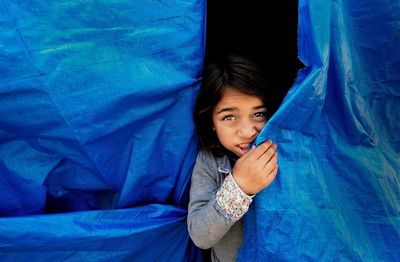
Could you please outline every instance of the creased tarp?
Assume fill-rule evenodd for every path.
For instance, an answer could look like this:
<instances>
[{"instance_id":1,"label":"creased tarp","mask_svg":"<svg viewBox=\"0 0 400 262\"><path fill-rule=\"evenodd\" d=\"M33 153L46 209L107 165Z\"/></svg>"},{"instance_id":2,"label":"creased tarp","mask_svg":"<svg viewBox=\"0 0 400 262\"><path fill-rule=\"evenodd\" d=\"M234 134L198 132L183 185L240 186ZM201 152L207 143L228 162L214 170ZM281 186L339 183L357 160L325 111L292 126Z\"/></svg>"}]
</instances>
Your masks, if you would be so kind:
<instances>
[{"instance_id":1,"label":"creased tarp","mask_svg":"<svg viewBox=\"0 0 400 262\"><path fill-rule=\"evenodd\" d=\"M199 259L198 253L190 242L186 228L187 188L192 167L197 151L192 115L193 102L200 81L204 50L205 1L12 1L0 1L0 196L0 259L19 261L90 261L150 261L167 259L174 261Z\"/></svg>"},{"instance_id":2,"label":"creased tarp","mask_svg":"<svg viewBox=\"0 0 400 262\"><path fill-rule=\"evenodd\" d=\"M61 214L36 216L25 216L3 219L0 226L1 234L1 261L195 261L199 261L198 252L189 240L187 230L185 210L170 206L153 204L137 208L103 211L77 212Z\"/></svg>"},{"instance_id":3,"label":"creased tarp","mask_svg":"<svg viewBox=\"0 0 400 262\"><path fill-rule=\"evenodd\" d=\"M306 67L299 75L276 115L270 121L260 135L258 143L271 138L278 146L280 172L271 186L256 196L255 201L245 219L245 241L239 253L240 261L400 261L400 73L400 5L398 1L311 1L301 0L299 4L299 54Z\"/></svg>"}]
</instances>

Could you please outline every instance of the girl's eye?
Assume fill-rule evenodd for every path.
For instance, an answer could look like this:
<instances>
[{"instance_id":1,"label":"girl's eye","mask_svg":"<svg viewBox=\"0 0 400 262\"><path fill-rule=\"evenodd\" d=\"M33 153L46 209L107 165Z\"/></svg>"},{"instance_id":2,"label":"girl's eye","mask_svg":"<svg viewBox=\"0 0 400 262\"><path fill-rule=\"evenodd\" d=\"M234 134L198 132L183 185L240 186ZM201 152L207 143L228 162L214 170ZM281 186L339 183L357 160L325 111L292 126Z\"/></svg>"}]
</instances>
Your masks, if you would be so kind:
<instances>
[{"instance_id":1,"label":"girl's eye","mask_svg":"<svg viewBox=\"0 0 400 262\"><path fill-rule=\"evenodd\" d=\"M228 116L224 116L223 119L224 120L230 121L235 119L236 118L232 115L226 115Z\"/></svg>"},{"instance_id":2,"label":"girl's eye","mask_svg":"<svg viewBox=\"0 0 400 262\"><path fill-rule=\"evenodd\" d=\"M254 114L254 117L259 118L265 118L266 116L266 112L258 112Z\"/></svg>"}]
</instances>

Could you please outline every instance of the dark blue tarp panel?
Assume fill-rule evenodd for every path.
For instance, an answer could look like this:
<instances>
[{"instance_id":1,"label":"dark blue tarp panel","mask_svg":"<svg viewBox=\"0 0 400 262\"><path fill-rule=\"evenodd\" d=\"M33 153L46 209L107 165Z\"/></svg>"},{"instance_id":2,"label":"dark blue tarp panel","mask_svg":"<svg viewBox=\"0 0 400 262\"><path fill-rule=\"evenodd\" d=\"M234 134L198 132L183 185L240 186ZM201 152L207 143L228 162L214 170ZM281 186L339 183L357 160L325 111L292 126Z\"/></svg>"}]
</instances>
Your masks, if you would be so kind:
<instances>
[{"instance_id":1,"label":"dark blue tarp panel","mask_svg":"<svg viewBox=\"0 0 400 262\"><path fill-rule=\"evenodd\" d=\"M197 151L192 114L194 99L200 82L204 51L205 13L205 1L82 1L78 0L62 1L19 1L1 0L0 6L0 259L10 261L146 261L163 260L178 261L199 259L198 253L189 239L186 226L187 191L191 170Z\"/></svg>"},{"instance_id":2,"label":"dark blue tarp panel","mask_svg":"<svg viewBox=\"0 0 400 262\"><path fill-rule=\"evenodd\" d=\"M0 226L1 233L0 240L0 261L7 261L200 261L199 252L189 240L186 223L186 210L164 205L146 205L139 208L124 209L109 211L95 211L77 212L53 215L25 216L2 219Z\"/></svg>"},{"instance_id":3,"label":"dark blue tarp panel","mask_svg":"<svg viewBox=\"0 0 400 262\"><path fill-rule=\"evenodd\" d=\"M239 254L239 259L245 261L400 261L400 33L400 1L333 1L329 0L317 1L300 0L299 5L299 54L307 69L300 72L297 80L277 113L266 126L258 140L273 139L278 146L280 172L272 185L256 196L255 201L245 219L246 239Z\"/></svg>"}]
</instances>

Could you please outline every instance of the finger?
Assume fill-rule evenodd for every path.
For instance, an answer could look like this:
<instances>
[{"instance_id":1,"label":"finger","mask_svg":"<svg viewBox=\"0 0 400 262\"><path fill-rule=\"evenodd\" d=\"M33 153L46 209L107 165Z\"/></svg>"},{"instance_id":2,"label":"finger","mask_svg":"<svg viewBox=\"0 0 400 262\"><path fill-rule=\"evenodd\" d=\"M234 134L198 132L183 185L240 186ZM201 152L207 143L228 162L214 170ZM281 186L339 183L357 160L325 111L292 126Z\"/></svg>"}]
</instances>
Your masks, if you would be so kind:
<instances>
[{"instance_id":1,"label":"finger","mask_svg":"<svg viewBox=\"0 0 400 262\"><path fill-rule=\"evenodd\" d=\"M268 140L257 147L252 155L255 159L259 159L268 149L272 144L272 141L270 140Z\"/></svg>"},{"instance_id":2,"label":"finger","mask_svg":"<svg viewBox=\"0 0 400 262\"><path fill-rule=\"evenodd\" d=\"M266 182L267 185L270 185L275 178L278 172L278 168L279 168L278 164L276 165L275 165L274 169L267 175Z\"/></svg>"},{"instance_id":3,"label":"finger","mask_svg":"<svg viewBox=\"0 0 400 262\"><path fill-rule=\"evenodd\" d=\"M260 156L258 160L262 162L263 163L267 164L269 162L276 152L277 148L277 146L276 144L272 144L264 153L264 154Z\"/></svg>"},{"instance_id":4,"label":"finger","mask_svg":"<svg viewBox=\"0 0 400 262\"><path fill-rule=\"evenodd\" d=\"M256 147L255 145L252 145L249 151L244 154L239 158L244 159L248 158L254 151L255 151Z\"/></svg>"},{"instance_id":5,"label":"finger","mask_svg":"<svg viewBox=\"0 0 400 262\"><path fill-rule=\"evenodd\" d=\"M278 158L278 154L275 150L272 155L270 159L269 158L267 162L265 162L264 169L268 169L268 168L272 170L272 169L277 163ZM262 160L264 160L263 158Z\"/></svg>"},{"instance_id":6,"label":"finger","mask_svg":"<svg viewBox=\"0 0 400 262\"><path fill-rule=\"evenodd\" d=\"M267 148L266 149L258 158L260 160L261 158L261 161L267 161L271 158L273 153L275 152L277 147L276 144L274 144L271 140L271 143L269 147ZM266 156L270 156L266 158L265 158Z\"/></svg>"}]
</instances>

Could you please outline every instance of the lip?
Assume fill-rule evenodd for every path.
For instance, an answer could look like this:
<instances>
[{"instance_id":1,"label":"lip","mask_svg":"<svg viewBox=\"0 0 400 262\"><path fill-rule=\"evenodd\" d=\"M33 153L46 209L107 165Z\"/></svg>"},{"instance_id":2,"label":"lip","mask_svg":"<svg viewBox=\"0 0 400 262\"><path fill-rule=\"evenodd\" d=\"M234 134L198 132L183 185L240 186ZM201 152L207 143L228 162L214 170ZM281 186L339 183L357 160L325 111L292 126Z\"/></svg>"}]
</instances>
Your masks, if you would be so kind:
<instances>
[{"instance_id":1,"label":"lip","mask_svg":"<svg viewBox=\"0 0 400 262\"><path fill-rule=\"evenodd\" d=\"M241 143L236 145L236 150L239 154L241 156L248 152L250 148L249 147L251 143L252 142L244 142L246 143Z\"/></svg>"}]
</instances>

